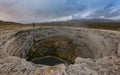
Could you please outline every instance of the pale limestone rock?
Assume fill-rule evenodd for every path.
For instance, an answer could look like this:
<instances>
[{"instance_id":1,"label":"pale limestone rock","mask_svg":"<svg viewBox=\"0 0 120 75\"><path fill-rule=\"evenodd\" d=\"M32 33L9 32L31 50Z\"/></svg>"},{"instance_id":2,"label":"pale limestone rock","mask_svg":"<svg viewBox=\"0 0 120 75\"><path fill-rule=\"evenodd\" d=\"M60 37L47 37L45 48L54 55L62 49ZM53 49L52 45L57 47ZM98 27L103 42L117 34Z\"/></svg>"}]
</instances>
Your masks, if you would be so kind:
<instances>
[{"instance_id":1,"label":"pale limestone rock","mask_svg":"<svg viewBox=\"0 0 120 75\"><path fill-rule=\"evenodd\" d=\"M117 55L120 56L120 42L118 45Z\"/></svg>"},{"instance_id":2,"label":"pale limestone rock","mask_svg":"<svg viewBox=\"0 0 120 75\"><path fill-rule=\"evenodd\" d=\"M69 73L69 75L120 75L120 58L115 56L111 56L109 57L104 57L96 60L88 59L80 58L80 57L76 59L76 63L72 65L70 65L67 69L67 73Z\"/></svg>"},{"instance_id":3,"label":"pale limestone rock","mask_svg":"<svg viewBox=\"0 0 120 75\"><path fill-rule=\"evenodd\" d=\"M120 32L117 31L105 30L90 29L84 28L73 28L69 27L63 28L57 28L47 27L49 28L39 29L41 28L35 29L31 29L27 30L27 29L18 30L6 31L0 32L0 75L120 75L120 57L116 57L119 56L120 56L120 43L119 45L120 39ZM53 36L68 38L66 39L70 39L76 44L77 44L81 54L76 58L75 63L67 66L63 64L54 66L37 65L27 61L24 59L23 58L28 54L30 49L34 44L35 41L37 41L45 39L51 37L55 37ZM17 58L19 57L24 57L22 58ZM86 58L81 58L81 57L85 57ZM95 58L96 59L91 59L91 58Z\"/></svg>"},{"instance_id":4,"label":"pale limestone rock","mask_svg":"<svg viewBox=\"0 0 120 75\"><path fill-rule=\"evenodd\" d=\"M6 57L8 58L0 59L0 75L67 75L65 70L66 68L67 67L63 64L58 65L54 66L44 66L46 65L42 66L43 65L39 66L41 65L38 66L32 63L26 61L26 60L18 58L19 57Z\"/></svg>"}]
</instances>

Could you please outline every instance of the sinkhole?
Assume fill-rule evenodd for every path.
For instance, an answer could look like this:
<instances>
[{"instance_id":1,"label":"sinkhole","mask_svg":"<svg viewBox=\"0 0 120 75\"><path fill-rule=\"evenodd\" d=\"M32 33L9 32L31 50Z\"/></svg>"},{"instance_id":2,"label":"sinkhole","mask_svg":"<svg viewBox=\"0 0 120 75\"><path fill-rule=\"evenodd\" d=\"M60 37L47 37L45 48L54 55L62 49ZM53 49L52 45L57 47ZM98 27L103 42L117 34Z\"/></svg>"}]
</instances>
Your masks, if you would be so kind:
<instances>
[{"instance_id":1,"label":"sinkhole","mask_svg":"<svg viewBox=\"0 0 120 75\"><path fill-rule=\"evenodd\" d=\"M74 64L77 57L88 58L95 59L100 58L106 55L110 55L111 51L110 52L110 48L107 48L107 45L111 44L110 43L102 37L98 35L91 32L91 34L87 33L88 32L78 31L78 32L74 30L70 30L58 29L56 31L53 29L44 29L47 32L42 31L43 29L37 29L35 30L31 30L21 31L17 33L16 33L14 37L10 39L9 40L6 44L5 49L6 53L10 56L15 56L26 59L28 61L32 62L36 64L51 65L62 64L60 63ZM76 33L77 34L71 33L75 31ZM66 36L65 34L66 32ZM96 41L97 39L97 43ZM54 32L51 32L52 31Z\"/></svg>"},{"instance_id":2,"label":"sinkhole","mask_svg":"<svg viewBox=\"0 0 120 75\"><path fill-rule=\"evenodd\" d=\"M75 62L75 58L79 55L77 47L74 43L71 43L73 42L67 39L55 37L50 37L52 38L43 39L45 40L40 40L34 43L33 47L29 50L29 54L27 56L27 60L30 61L31 61L36 64L53 65L51 66L58 64L64 63L68 64L72 63L71 64Z\"/></svg>"}]
</instances>

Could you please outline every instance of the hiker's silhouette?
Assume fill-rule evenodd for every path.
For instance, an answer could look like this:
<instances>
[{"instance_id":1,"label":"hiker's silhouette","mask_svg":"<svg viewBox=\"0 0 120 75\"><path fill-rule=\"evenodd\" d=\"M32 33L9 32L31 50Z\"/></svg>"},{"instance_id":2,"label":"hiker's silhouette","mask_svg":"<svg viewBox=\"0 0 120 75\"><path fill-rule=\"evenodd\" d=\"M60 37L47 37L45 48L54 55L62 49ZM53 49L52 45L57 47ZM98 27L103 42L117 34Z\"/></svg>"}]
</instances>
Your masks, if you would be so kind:
<instances>
[{"instance_id":1,"label":"hiker's silhouette","mask_svg":"<svg viewBox=\"0 0 120 75\"><path fill-rule=\"evenodd\" d=\"M35 23L33 21L33 28L35 28Z\"/></svg>"}]
</instances>

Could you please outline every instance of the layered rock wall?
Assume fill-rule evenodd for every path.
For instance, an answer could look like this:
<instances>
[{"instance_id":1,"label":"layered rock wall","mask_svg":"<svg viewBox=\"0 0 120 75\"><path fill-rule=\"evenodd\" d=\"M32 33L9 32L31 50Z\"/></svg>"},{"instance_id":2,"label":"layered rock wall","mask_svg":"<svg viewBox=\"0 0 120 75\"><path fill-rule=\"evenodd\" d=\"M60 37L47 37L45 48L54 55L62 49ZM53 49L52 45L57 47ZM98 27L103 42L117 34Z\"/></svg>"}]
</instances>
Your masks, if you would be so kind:
<instances>
[{"instance_id":1,"label":"layered rock wall","mask_svg":"<svg viewBox=\"0 0 120 75\"><path fill-rule=\"evenodd\" d=\"M14 30L10 32L8 30L7 32L5 31L2 33L0 33L0 58L1 56L0 63L0 75L120 75L120 57L119 59L120 51L120 32L116 31L104 30L91 29L83 28L73 28L69 27L65 28L52 27L49 27L47 28L28 29L22 30ZM53 66L37 65L27 61L24 59L27 59L26 56L30 51L33 46L34 46L35 42L47 39L53 37L58 37L62 39L67 39L71 41L76 45L78 50L79 54L78 58L76 59L74 64L68 65L59 65Z\"/></svg>"},{"instance_id":2,"label":"layered rock wall","mask_svg":"<svg viewBox=\"0 0 120 75\"><path fill-rule=\"evenodd\" d=\"M82 57L97 58L105 56L114 55L115 55L119 52L116 50L119 50L120 34L120 33L116 31L112 31L96 30L81 28L77 29L73 28L44 28L40 29L42 28L38 29L34 29L21 31L17 32L14 36L7 41L6 41L3 49L2 50L7 52L8 55L12 56L12 55L21 57L25 57L25 56L29 51L32 46L33 46L34 42L47 39L47 38L54 37L58 37L62 38L69 39L74 43L76 44L79 49L81 56Z\"/></svg>"}]
</instances>

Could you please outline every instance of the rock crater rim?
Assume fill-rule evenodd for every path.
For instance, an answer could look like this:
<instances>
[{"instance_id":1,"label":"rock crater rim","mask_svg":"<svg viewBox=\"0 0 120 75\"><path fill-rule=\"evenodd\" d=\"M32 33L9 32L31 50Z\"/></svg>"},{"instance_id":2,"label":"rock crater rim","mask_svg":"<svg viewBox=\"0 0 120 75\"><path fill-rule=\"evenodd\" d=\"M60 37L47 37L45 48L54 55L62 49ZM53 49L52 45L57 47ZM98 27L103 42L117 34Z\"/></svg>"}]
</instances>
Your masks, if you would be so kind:
<instances>
[{"instance_id":1,"label":"rock crater rim","mask_svg":"<svg viewBox=\"0 0 120 75\"><path fill-rule=\"evenodd\" d=\"M111 42L116 44L118 43L114 40L110 40L115 37L111 35L117 35L113 33L109 33L109 34L106 32L89 29L77 29L55 28L39 28L37 29L23 30L18 32L10 39L6 42L5 46L6 46L5 50L9 56L16 56L22 58L24 58L29 61L39 58L47 56L52 56L60 58L67 61L67 62L74 63L76 58L78 57L87 58L95 59L100 58L106 56L115 55L116 51L113 51L117 49L115 48L111 48L116 46L110 43ZM107 37L105 36L110 35ZM111 47L108 47L109 46Z\"/></svg>"}]
</instances>

